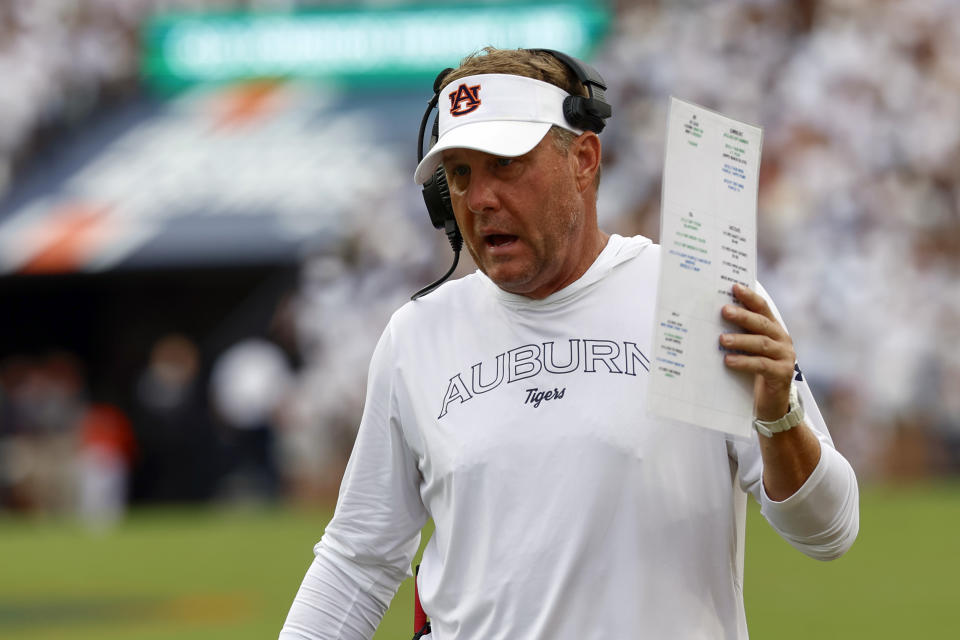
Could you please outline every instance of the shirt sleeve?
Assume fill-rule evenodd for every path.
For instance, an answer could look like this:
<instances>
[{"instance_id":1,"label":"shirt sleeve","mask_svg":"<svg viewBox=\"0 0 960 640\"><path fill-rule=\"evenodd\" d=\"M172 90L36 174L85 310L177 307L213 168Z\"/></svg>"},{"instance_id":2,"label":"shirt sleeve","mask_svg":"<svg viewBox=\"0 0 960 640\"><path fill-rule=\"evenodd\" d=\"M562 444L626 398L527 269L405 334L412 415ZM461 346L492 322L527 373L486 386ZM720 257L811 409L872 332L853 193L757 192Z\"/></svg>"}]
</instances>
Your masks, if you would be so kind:
<instances>
[{"instance_id":1,"label":"shirt sleeve","mask_svg":"<svg viewBox=\"0 0 960 640\"><path fill-rule=\"evenodd\" d=\"M314 551L315 555L292 605L280 636L280 640L327 639L370 639L402 580L411 575L410 564L419 545L420 531L429 517L419 494L420 475L416 458L410 450L403 435L398 409L396 369L391 330L389 326L381 337L371 361L365 406L357 437L341 486L335 513Z\"/></svg>"},{"instance_id":2,"label":"shirt sleeve","mask_svg":"<svg viewBox=\"0 0 960 640\"><path fill-rule=\"evenodd\" d=\"M859 532L859 491L855 473L848 461L837 451L811 391L798 366L795 381L805 413L805 423L812 429L819 441L821 452L819 462L803 486L789 498L778 502L768 496L762 483L763 467L757 432L752 433L749 440L736 440L733 445L738 465L739 482L742 489L752 494L761 506L761 512L781 537L794 547L809 556L821 560L830 560L841 556L851 547ZM769 296L758 283L758 290L768 300L777 318L783 323L779 313Z\"/></svg>"}]
</instances>

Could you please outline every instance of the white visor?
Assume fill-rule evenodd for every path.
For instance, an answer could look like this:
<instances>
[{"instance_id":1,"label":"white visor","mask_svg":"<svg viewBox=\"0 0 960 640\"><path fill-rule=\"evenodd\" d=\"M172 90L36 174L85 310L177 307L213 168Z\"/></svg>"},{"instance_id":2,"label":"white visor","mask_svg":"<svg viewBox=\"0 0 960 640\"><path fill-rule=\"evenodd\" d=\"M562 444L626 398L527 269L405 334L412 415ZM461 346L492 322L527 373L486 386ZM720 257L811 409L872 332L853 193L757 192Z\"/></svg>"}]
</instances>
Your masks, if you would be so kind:
<instances>
[{"instance_id":1,"label":"white visor","mask_svg":"<svg viewBox=\"0 0 960 640\"><path fill-rule=\"evenodd\" d=\"M555 85L522 76L499 74L483 74L461 78L450 83L441 90L438 103L439 121L439 139L415 169L416 184L423 184L432 176L442 160L441 154L445 150L455 148L472 149L503 157L516 157L531 151L540 141L553 124L579 134L584 131L572 127L563 116L563 101L569 94Z\"/></svg>"}]
</instances>

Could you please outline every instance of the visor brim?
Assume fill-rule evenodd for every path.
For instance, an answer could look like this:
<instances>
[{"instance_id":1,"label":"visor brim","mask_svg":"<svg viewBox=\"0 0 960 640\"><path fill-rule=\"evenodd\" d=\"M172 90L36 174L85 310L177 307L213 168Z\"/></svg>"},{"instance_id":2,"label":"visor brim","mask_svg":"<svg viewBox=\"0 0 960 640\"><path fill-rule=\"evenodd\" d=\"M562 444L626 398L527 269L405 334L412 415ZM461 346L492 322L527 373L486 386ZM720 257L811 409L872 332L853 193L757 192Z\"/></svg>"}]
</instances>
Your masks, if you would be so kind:
<instances>
[{"instance_id":1,"label":"visor brim","mask_svg":"<svg viewBox=\"0 0 960 640\"><path fill-rule=\"evenodd\" d=\"M442 151L456 148L475 150L501 157L516 157L528 153L540 142L553 125L548 122L501 121L485 121L468 123L452 129L443 135L438 142L425 156L416 168L414 177L417 184L423 184L433 175L442 161Z\"/></svg>"}]
</instances>

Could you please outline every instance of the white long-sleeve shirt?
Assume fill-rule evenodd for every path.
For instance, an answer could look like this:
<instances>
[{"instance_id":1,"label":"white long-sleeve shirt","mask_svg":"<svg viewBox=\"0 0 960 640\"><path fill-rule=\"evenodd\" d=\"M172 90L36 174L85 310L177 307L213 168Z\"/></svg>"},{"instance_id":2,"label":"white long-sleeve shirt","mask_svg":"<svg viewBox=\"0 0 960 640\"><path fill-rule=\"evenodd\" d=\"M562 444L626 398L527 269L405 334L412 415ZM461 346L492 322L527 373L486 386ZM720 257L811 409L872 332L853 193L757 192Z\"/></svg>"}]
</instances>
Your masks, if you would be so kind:
<instances>
[{"instance_id":1,"label":"white long-sleeve shirt","mask_svg":"<svg viewBox=\"0 0 960 640\"><path fill-rule=\"evenodd\" d=\"M771 525L793 546L816 559L831 559L848 550L858 531L858 488L852 468L835 449L805 380L797 380L808 423L821 443L821 461L797 493L781 503L770 500L761 486L762 462L756 437L743 441L713 430L661 420L644 411L660 250L646 239L614 237L580 280L540 301L506 293L478 271L397 310L383 334L371 363L365 411L335 511L287 618L280 639L369 638L410 566L422 526L432 516L436 529L424 553L418 581L421 600L432 621L433 640L580 640L592 638L747 638L742 588L746 493L754 495Z\"/></svg>"}]
</instances>

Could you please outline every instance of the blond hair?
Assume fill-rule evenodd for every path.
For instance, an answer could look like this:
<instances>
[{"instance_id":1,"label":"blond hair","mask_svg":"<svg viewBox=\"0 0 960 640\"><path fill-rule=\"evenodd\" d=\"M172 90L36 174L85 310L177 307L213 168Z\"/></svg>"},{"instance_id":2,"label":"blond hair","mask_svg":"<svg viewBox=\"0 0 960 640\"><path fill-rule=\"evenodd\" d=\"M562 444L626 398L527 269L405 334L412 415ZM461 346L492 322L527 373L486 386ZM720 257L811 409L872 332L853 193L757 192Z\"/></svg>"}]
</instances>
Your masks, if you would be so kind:
<instances>
[{"instance_id":1,"label":"blond hair","mask_svg":"<svg viewBox=\"0 0 960 640\"><path fill-rule=\"evenodd\" d=\"M447 84L461 78L473 75L498 73L527 77L553 84L574 95L588 96L588 92L578 80L575 74L560 60L547 52L540 50L516 49L499 49L487 47L464 58L458 67L444 77L443 84Z\"/></svg>"}]
</instances>

